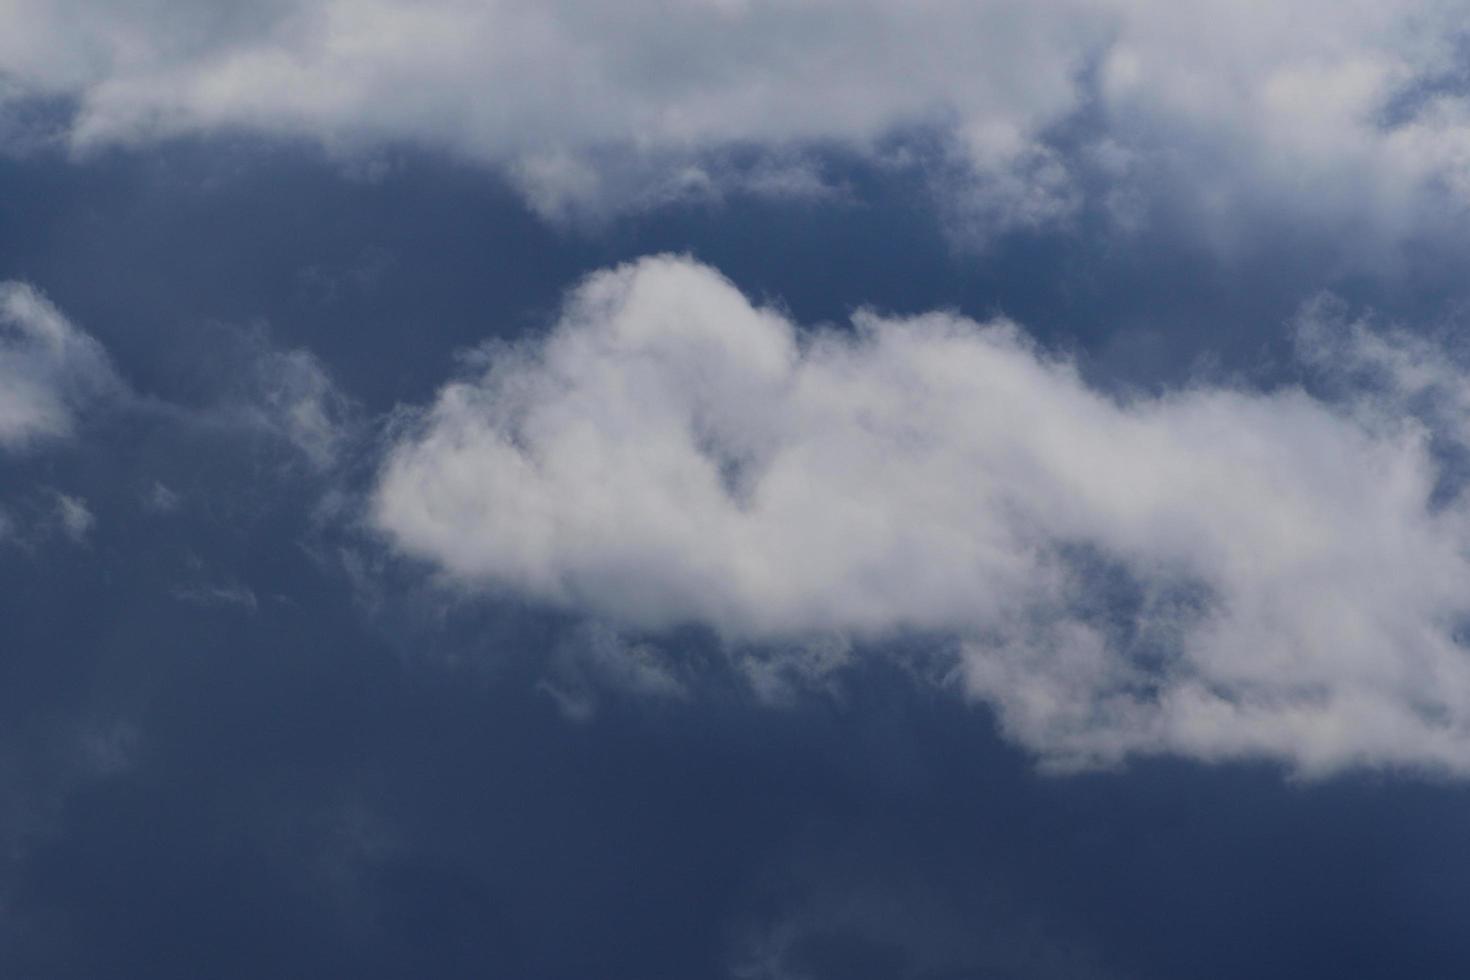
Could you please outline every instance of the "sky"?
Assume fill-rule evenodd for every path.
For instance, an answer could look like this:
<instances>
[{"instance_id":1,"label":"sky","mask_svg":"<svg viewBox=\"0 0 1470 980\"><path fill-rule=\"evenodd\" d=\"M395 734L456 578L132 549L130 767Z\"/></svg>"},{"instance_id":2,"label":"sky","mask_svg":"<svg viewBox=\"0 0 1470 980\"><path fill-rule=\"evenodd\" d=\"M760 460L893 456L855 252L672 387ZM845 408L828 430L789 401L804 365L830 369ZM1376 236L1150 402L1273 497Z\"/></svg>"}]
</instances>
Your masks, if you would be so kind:
<instances>
[{"instance_id":1,"label":"sky","mask_svg":"<svg viewBox=\"0 0 1470 980\"><path fill-rule=\"evenodd\" d=\"M487 977L520 980L1017 980L1465 976L1470 966L1470 561L1470 45L1463 5L1446 1L1006 0L251 0L0 0L0 975L21 978Z\"/></svg>"}]
</instances>

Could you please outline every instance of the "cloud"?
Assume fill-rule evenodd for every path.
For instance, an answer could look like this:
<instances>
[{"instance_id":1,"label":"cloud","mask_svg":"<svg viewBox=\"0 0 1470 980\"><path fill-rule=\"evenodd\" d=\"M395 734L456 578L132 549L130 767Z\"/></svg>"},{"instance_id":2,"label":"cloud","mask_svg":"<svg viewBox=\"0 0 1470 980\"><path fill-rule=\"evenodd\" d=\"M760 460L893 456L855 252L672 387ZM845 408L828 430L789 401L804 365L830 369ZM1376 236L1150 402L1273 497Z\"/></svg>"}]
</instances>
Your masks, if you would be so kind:
<instances>
[{"instance_id":1,"label":"cloud","mask_svg":"<svg viewBox=\"0 0 1470 980\"><path fill-rule=\"evenodd\" d=\"M258 610L259 603L253 590L245 586L237 584L203 584L174 587L170 592L173 597L182 601L197 605L209 607L237 607L252 614Z\"/></svg>"},{"instance_id":2,"label":"cloud","mask_svg":"<svg viewBox=\"0 0 1470 980\"><path fill-rule=\"evenodd\" d=\"M56 506L56 518L62 531L75 543L83 543L96 524L95 516L82 498L57 492L55 496Z\"/></svg>"},{"instance_id":3,"label":"cloud","mask_svg":"<svg viewBox=\"0 0 1470 980\"><path fill-rule=\"evenodd\" d=\"M452 383L389 448L372 500L372 521L399 551L429 561L462 586L523 597L654 636L685 624L704 624L733 645L769 650L838 636L875 652L894 639L919 637L952 667L954 683L993 706L1006 733L1057 767L1109 764L1135 754L1176 753L1203 759L1270 757L1312 774L1355 765L1401 765L1470 773L1470 658L1461 638L1470 615L1470 508L1457 488L1452 449L1463 445L1465 373L1394 335L1347 322L1328 303L1309 307L1301 330L1302 359L1323 393L1292 387L1263 391L1208 384L1121 398L1090 388L1071 363L1037 348L1015 324L936 313L901 320L860 311L850 329L801 330L775 309L756 307L712 268L665 255L598 273L578 287L544 341L492 351L484 375Z\"/></svg>"},{"instance_id":4,"label":"cloud","mask_svg":"<svg viewBox=\"0 0 1470 980\"><path fill-rule=\"evenodd\" d=\"M315 355L303 349L284 351L265 349L256 365L259 374L258 399L251 412L260 426L278 432L317 469L327 469L335 463L346 439L352 404L338 389Z\"/></svg>"},{"instance_id":5,"label":"cloud","mask_svg":"<svg viewBox=\"0 0 1470 980\"><path fill-rule=\"evenodd\" d=\"M144 509L156 514L163 514L170 513L177 509L181 501L181 495L160 481L154 480L149 488L140 495L140 502Z\"/></svg>"},{"instance_id":6,"label":"cloud","mask_svg":"<svg viewBox=\"0 0 1470 980\"><path fill-rule=\"evenodd\" d=\"M284 349L273 344L264 323L241 326L209 322L198 326L201 353L208 358L196 371L195 380L200 392L189 406L175 406L178 418L192 423L256 434L274 444L291 447L292 455L318 473L332 469L351 440L360 407L340 389L318 356L304 348Z\"/></svg>"},{"instance_id":7,"label":"cloud","mask_svg":"<svg viewBox=\"0 0 1470 980\"><path fill-rule=\"evenodd\" d=\"M24 282L0 282L0 450L23 451L42 441L68 435L73 430L79 410L90 401L118 385L104 351L95 340L69 322L39 291Z\"/></svg>"},{"instance_id":8,"label":"cloud","mask_svg":"<svg viewBox=\"0 0 1470 980\"><path fill-rule=\"evenodd\" d=\"M994 976L1056 980L1105 980L1115 974L1101 965L1101 958L1084 944L1045 925L1036 915L1024 915L999 895L986 895L976 914L967 915L923 892L911 871L904 875L880 868L843 868L799 867L774 879L798 897L777 900L783 911L768 922L753 923L740 931L729 973L736 980L804 980L847 975L858 962L872 969L862 975L907 977ZM849 854L849 860L874 862L869 855Z\"/></svg>"},{"instance_id":9,"label":"cloud","mask_svg":"<svg viewBox=\"0 0 1470 980\"><path fill-rule=\"evenodd\" d=\"M289 444L316 470L331 468L348 438L357 406L339 389L316 355L304 349L279 350L270 343L262 326L235 329L217 324L203 324L217 353L225 352L218 367L201 368L199 378L216 389L208 394L216 404L188 407L147 399L130 401L128 407L178 413L176 417L208 424L243 425ZM33 285L21 282L0 282L0 450L23 451L42 441L71 434L83 409L106 394L128 393L100 343L75 325ZM147 505L165 511L178 502L175 491L157 484Z\"/></svg>"},{"instance_id":10,"label":"cloud","mask_svg":"<svg viewBox=\"0 0 1470 980\"><path fill-rule=\"evenodd\" d=\"M75 149L239 129L314 140L343 155L407 140L506 169L545 215L635 207L732 188L749 191L823 188L793 155L834 144L888 161L916 160L914 142L896 138L919 129L940 133L940 151L920 161L953 213L987 233L1065 222L1083 202L1082 186L1101 180L1103 203L1129 188L1156 196L1171 187L1223 237L1240 228L1242 202L1391 235L1404 234L1447 197L1461 206L1470 194L1470 105L1463 80L1463 10L1446 1L1249 3L1221 0L1064 0L1054 3L868 0L853 3L698 0L632 0L612 5L581 0L424 0L283 0L249 5L168 1L138 7L93 0L14 0L0 14L0 100L18 106L41 100L74 106L62 138ZM729 165L731 149L759 150L754 170Z\"/></svg>"},{"instance_id":11,"label":"cloud","mask_svg":"<svg viewBox=\"0 0 1470 980\"><path fill-rule=\"evenodd\" d=\"M683 699L689 694L673 663L654 646L628 643L614 631L601 624L587 624L570 641L562 644L552 653L549 675L538 682L538 688L551 697L566 718L580 722L589 721L596 713L601 693L619 692L649 699Z\"/></svg>"}]
</instances>

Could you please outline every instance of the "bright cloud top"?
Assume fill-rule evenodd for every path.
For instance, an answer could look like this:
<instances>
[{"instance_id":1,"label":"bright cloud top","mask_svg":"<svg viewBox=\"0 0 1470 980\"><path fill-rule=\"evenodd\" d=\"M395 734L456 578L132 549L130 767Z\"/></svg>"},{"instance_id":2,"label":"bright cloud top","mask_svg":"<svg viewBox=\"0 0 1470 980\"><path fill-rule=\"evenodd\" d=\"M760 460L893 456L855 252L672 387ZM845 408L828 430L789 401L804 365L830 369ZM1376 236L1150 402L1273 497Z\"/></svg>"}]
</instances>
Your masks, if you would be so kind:
<instances>
[{"instance_id":1,"label":"bright cloud top","mask_svg":"<svg viewBox=\"0 0 1470 980\"><path fill-rule=\"evenodd\" d=\"M783 644L833 632L881 649L883 639L919 633L953 654L965 689L994 705L1007 733L1058 765L1103 763L1138 753L1280 757L1307 772L1382 763L1470 772L1470 654L1459 639L1470 608L1470 509L1450 493L1430 439L1455 440L1467 383L1429 350L1356 328L1317 323L1304 351L1347 392L1330 404L1294 388L1267 393L1204 386L1121 400L1089 388L1071 365L1037 350L1014 325L935 314L903 320L859 313L851 330L801 331L776 310L757 308L711 268L663 256L594 275L577 289L545 342L496 351L484 376L448 385L425 416L390 449L372 502L375 523L401 550L435 563L460 583L546 602L651 633L683 623L705 623L736 644Z\"/></svg>"},{"instance_id":2,"label":"bright cloud top","mask_svg":"<svg viewBox=\"0 0 1470 980\"><path fill-rule=\"evenodd\" d=\"M0 102L46 96L76 103L65 137L76 148L238 128L311 138L343 151L386 141L416 141L506 168L545 213L632 207L678 195L720 193L727 187L786 194L821 190L801 148L834 143L904 166L912 152L882 142L907 128L931 126L944 134L945 148L930 169L954 212L989 230L1059 221L1076 210L1084 185L1102 184L1107 206L1132 222L1162 176L1172 177L1192 205L1225 222L1243 199L1398 233L1435 212L1422 200L1469 197L1470 107L1462 80L1463 5L1440 0L1261 3L1233 0L1059 0L1055 2L943 0L629 0L615 4L580 0L280 0L245 5L172 0L137 6L94 0L10 0L0 5ZM708 156L729 147L759 148L764 155L753 171L721 165ZM1054 137L1078 122L1072 142Z\"/></svg>"},{"instance_id":3,"label":"bright cloud top","mask_svg":"<svg viewBox=\"0 0 1470 980\"><path fill-rule=\"evenodd\" d=\"M104 351L94 339L70 323L42 294L23 282L0 282L0 450L19 451L38 441L71 433L78 411L90 400L118 384Z\"/></svg>"}]
</instances>

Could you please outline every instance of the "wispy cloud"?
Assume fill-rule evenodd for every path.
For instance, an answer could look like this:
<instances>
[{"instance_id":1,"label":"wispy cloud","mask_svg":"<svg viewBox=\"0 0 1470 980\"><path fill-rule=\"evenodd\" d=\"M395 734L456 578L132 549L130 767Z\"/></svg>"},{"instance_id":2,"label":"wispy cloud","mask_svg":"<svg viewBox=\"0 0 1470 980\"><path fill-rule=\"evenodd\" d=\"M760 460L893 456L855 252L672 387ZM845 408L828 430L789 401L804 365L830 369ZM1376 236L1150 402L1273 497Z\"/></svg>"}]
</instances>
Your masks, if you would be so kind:
<instances>
[{"instance_id":1,"label":"wispy cloud","mask_svg":"<svg viewBox=\"0 0 1470 980\"><path fill-rule=\"evenodd\" d=\"M79 412L95 398L120 386L104 351L94 339L71 323L43 294L26 282L0 282L0 450L21 451L48 439L66 436L73 431Z\"/></svg>"},{"instance_id":2,"label":"wispy cloud","mask_svg":"<svg viewBox=\"0 0 1470 980\"><path fill-rule=\"evenodd\" d=\"M96 524L96 517L81 497L58 493L55 498L56 506L55 512L57 521L62 531L73 541L80 543L85 540Z\"/></svg>"},{"instance_id":3,"label":"wispy cloud","mask_svg":"<svg viewBox=\"0 0 1470 980\"><path fill-rule=\"evenodd\" d=\"M197 605L219 607L237 607L252 614L258 609L259 603L253 590L237 583L227 584L197 584L176 586L171 592L173 597L182 601Z\"/></svg>"}]
</instances>

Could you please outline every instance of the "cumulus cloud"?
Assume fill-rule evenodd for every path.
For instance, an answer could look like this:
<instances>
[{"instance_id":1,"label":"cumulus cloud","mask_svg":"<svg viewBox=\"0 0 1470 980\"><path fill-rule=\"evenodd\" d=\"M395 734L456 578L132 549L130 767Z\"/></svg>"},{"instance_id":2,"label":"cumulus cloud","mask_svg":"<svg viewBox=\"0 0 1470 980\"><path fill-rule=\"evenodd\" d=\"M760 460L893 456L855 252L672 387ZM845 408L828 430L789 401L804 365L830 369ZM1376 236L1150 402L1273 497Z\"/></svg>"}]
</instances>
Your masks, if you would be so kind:
<instances>
[{"instance_id":1,"label":"cumulus cloud","mask_svg":"<svg viewBox=\"0 0 1470 980\"><path fill-rule=\"evenodd\" d=\"M463 586L529 598L653 636L686 623L707 625L734 646L767 651L836 636L871 651L898 637L921 638L951 666L953 683L993 706L1004 731L1055 766L1107 764L1135 754L1178 753L1204 759L1271 757L1313 773L1364 763L1470 772L1470 651L1461 643L1470 612L1470 509L1436 445L1462 445L1466 376L1397 337L1344 321L1329 305L1311 307L1301 333L1303 359L1330 394L1206 385L1122 398L1090 388L1071 363L1037 348L1015 324L936 313L901 320L861 311L848 329L802 330L775 309L756 307L715 271L679 257L656 257L593 275L571 294L559 321L542 342L493 351L484 375L451 383L389 449L372 502L372 520L399 550L430 562Z\"/></svg>"},{"instance_id":2,"label":"cumulus cloud","mask_svg":"<svg viewBox=\"0 0 1470 980\"><path fill-rule=\"evenodd\" d=\"M0 450L21 451L44 439L66 436L73 430L78 411L92 399L118 384L103 349L95 340L69 322L39 291L24 282L0 282Z\"/></svg>"},{"instance_id":3,"label":"cumulus cloud","mask_svg":"<svg viewBox=\"0 0 1470 980\"><path fill-rule=\"evenodd\" d=\"M799 163L770 170L769 159L789 159L793 149L834 144L869 152L914 127L941 132L944 150L930 164L955 211L992 231L1064 221L1080 204L1080 186L1095 178L1152 190L1161 174L1172 176L1198 208L1227 225L1244 194L1263 203L1401 232L1445 194L1462 204L1470 190L1470 107L1463 82L1462 5L1440 0L1265 3L1206 0L923 1L631 0L613 5L579 0L421 0L279 0L248 5L167 0L138 7L97 0L11 0L0 11L0 100L69 102L76 108L62 138L77 149L236 128L310 138L342 153L393 141L415 141L505 168L545 214L635 206L727 186L787 193L826 186ZM754 171L709 163L728 147L757 148L763 154ZM1081 122L1082 146L1057 137Z\"/></svg>"}]
</instances>

